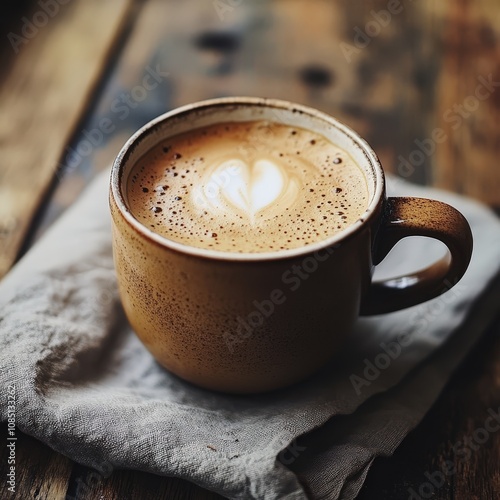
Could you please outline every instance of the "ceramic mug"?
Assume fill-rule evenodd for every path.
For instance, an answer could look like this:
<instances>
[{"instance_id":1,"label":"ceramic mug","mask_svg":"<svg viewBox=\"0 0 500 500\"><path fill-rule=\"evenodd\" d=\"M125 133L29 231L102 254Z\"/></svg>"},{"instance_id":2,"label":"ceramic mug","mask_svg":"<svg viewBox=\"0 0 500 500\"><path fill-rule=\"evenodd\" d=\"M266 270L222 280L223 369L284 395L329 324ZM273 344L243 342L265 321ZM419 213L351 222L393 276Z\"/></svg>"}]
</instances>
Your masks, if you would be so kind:
<instances>
[{"instance_id":1,"label":"ceramic mug","mask_svg":"<svg viewBox=\"0 0 500 500\"><path fill-rule=\"evenodd\" d=\"M359 315L385 313L418 304L442 293L446 283L456 283L468 268L472 250L472 235L467 221L457 210L442 202L417 198L387 198L383 170L375 153L359 135L327 114L290 102L257 98L221 98L185 106L160 116L144 126L126 143L114 162L111 177L110 202L113 224L113 250L120 294L125 312L134 330L159 363L181 378L208 389L236 393L254 393L283 387L303 379L325 365L339 349ZM231 253L191 247L165 238L140 223L127 208L126 183L132 167L151 148L171 136L218 122L268 120L316 131L348 152L365 174L369 193L369 203L363 215L346 229L323 240L297 249L266 253ZM395 279L371 283L374 268L400 239L414 235L431 237L442 241L449 249L448 255L423 271Z\"/></svg>"}]
</instances>

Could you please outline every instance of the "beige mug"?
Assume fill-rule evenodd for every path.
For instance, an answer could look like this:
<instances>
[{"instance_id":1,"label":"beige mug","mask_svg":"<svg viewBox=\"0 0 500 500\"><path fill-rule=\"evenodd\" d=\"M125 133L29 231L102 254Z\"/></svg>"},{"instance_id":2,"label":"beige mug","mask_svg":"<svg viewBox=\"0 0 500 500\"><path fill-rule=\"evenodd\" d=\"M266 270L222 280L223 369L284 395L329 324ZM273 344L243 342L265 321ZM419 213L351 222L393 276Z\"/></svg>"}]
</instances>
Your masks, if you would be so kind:
<instances>
[{"instance_id":1,"label":"beige mug","mask_svg":"<svg viewBox=\"0 0 500 500\"><path fill-rule=\"evenodd\" d=\"M144 126L126 143L114 162L111 177L110 202L113 224L113 250L120 294L125 312L134 330L159 363L178 376L205 388L234 393L253 393L280 388L301 380L325 365L339 349L359 315L385 313L418 304L442 293L445 282L455 284L467 269L472 251L472 235L467 221L457 210L442 202L418 198L386 198L383 170L375 153L359 135L330 116L308 107L279 100L255 98L221 98L185 106L160 116ZM268 120L315 131L347 151L365 173L369 192L369 205L361 218L341 232L319 242L296 249L266 253L230 253L191 247L162 237L136 220L127 207L126 184L131 168L150 149L168 137L219 122ZM442 241L449 249L448 255L423 271L395 279L371 283L374 268L400 239L414 235L431 237Z\"/></svg>"}]
</instances>

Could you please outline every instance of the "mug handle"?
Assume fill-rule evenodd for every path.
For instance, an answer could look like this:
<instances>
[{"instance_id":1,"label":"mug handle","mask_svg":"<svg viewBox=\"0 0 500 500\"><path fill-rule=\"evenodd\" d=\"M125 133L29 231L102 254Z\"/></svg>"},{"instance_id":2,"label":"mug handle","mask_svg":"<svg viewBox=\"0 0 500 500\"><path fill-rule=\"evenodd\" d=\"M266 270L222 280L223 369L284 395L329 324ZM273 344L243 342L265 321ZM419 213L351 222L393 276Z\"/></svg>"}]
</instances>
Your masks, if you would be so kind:
<instances>
[{"instance_id":1,"label":"mug handle","mask_svg":"<svg viewBox=\"0 0 500 500\"><path fill-rule=\"evenodd\" d=\"M409 307L434 298L455 285L465 273L471 258L473 246L471 229L465 217L458 211L446 203L428 199L408 197L393 197L387 199L384 219L376 237L373 255L373 262L376 266L383 260L398 241L409 236L424 236L441 240L448 248L448 254L427 268L412 274L372 283L361 305L360 315L372 315L386 313Z\"/></svg>"}]
</instances>

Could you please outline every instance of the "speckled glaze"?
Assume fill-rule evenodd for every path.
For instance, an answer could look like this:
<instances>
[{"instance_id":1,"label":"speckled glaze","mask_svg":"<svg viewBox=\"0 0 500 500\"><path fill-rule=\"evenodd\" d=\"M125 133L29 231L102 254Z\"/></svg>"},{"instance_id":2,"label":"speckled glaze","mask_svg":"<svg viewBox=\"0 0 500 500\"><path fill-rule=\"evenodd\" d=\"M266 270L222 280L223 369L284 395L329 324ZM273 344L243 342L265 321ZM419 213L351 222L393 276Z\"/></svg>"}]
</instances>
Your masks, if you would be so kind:
<instances>
[{"instance_id":1,"label":"speckled glaze","mask_svg":"<svg viewBox=\"0 0 500 500\"><path fill-rule=\"evenodd\" d=\"M233 393L255 393L283 387L298 381L318 370L337 352L361 311L372 314L406 307L441 294L444 279L456 282L466 270L472 247L469 225L458 212L449 206L429 200L407 199L386 199L383 171L375 154L357 134L327 115L312 109L282 101L253 98L222 98L179 108L150 122L128 141L114 163L111 178L110 203L113 222L113 246L120 293L126 314L137 335L160 363L178 376L206 388ZM347 151L364 171L370 194L370 202L363 216L345 230L324 241L298 249L269 253L229 253L191 247L163 238L138 222L127 209L125 186L128 174L135 161L151 147L169 136L212 123L267 119L314 130L324 135ZM438 263L414 279L415 284L395 290L389 282L370 286L373 268L402 236L426 234L444 241L451 251L452 261Z\"/></svg>"}]
</instances>

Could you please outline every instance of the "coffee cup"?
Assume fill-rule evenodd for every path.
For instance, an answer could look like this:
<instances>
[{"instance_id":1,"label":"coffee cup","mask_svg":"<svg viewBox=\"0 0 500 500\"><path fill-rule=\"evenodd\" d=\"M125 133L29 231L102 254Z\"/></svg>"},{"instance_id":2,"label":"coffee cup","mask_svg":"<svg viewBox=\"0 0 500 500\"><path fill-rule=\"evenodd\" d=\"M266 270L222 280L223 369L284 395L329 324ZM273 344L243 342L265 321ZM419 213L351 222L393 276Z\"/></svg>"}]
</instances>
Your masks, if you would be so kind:
<instances>
[{"instance_id":1,"label":"coffee cup","mask_svg":"<svg viewBox=\"0 0 500 500\"><path fill-rule=\"evenodd\" d=\"M314 109L285 101L249 97L212 99L182 107L153 119L130 138L115 160L111 173L110 202L113 225L113 249L121 301L132 328L159 363L176 375L203 388L232 393L256 393L288 386L314 373L337 355L359 315L388 313L432 299L457 282L467 270L472 251L472 236L467 220L454 208L441 202L422 198L387 198L384 174L376 154L359 135L332 117ZM399 240L408 236L426 236L442 241L448 249L447 255L422 271L378 282L371 281L375 269Z\"/></svg>"}]
</instances>

